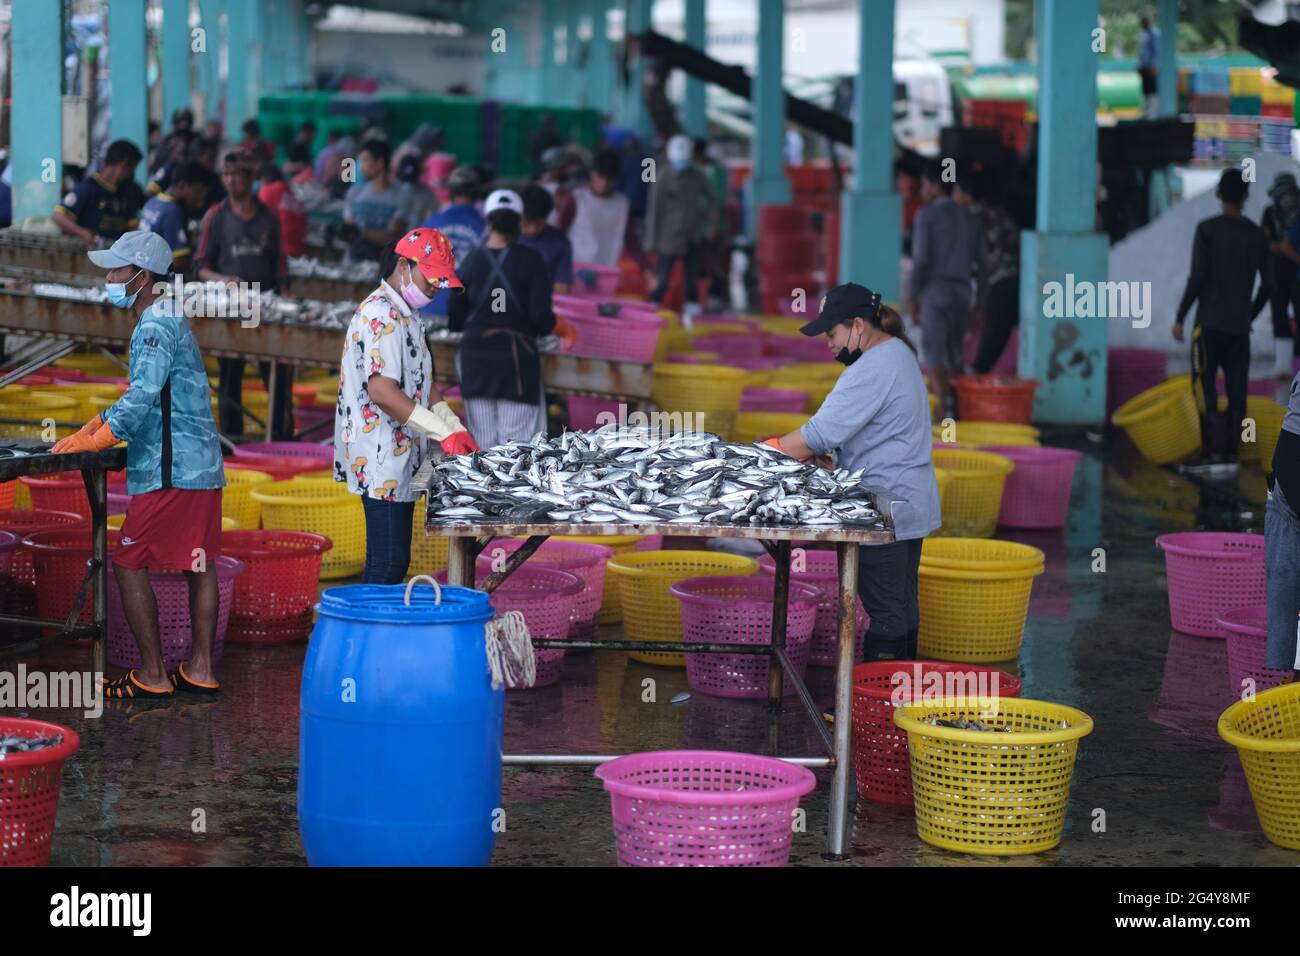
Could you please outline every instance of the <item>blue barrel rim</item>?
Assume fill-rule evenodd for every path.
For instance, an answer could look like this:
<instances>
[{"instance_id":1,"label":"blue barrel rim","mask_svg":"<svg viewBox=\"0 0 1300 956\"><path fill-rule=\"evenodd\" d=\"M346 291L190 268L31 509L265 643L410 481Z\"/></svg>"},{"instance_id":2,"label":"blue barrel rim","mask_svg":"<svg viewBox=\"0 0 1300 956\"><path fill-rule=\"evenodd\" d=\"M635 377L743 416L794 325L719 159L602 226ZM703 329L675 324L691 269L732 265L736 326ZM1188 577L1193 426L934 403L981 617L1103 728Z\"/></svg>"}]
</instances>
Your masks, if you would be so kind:
<instances>
[{"instance_id":1,"label":"blue barrel rim","mask_svg":"<svg viewBox=\"0 0 1300 956\"><path fill-rule=\"evenodd\" d=\"M323 616L354 621L445 624L488 620L495 614L488 593L463 587L443 585L441 604L435 603L435 592L430 588L416 587L411 593L409 606L405 603L406 585L349 584L329 588L323 591L315 609Z\"/></svg>"}]
</instances>

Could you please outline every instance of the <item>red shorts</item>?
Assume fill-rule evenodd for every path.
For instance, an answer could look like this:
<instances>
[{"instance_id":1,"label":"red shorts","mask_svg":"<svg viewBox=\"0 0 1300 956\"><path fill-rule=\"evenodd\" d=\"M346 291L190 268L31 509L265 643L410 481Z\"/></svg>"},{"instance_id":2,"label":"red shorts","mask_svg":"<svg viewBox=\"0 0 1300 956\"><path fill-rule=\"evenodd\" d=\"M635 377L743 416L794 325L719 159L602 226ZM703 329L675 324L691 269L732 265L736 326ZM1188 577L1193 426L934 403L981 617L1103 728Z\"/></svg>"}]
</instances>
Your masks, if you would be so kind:
<instances>
[{"instance_id":1,"label":"red shorts","mask_svg":"<svg viewBox=\"0 0 1300 956\"><path fill-rule=\"evenodd\" d=\"M127 568L157 570L193 570L197 557L195 549L203 549L204 563L212 567L221 553L221 512L222 490L162 489L132 496L121 529L121 543L112 555L112 561Z\"/></svg>"}]
</instances>

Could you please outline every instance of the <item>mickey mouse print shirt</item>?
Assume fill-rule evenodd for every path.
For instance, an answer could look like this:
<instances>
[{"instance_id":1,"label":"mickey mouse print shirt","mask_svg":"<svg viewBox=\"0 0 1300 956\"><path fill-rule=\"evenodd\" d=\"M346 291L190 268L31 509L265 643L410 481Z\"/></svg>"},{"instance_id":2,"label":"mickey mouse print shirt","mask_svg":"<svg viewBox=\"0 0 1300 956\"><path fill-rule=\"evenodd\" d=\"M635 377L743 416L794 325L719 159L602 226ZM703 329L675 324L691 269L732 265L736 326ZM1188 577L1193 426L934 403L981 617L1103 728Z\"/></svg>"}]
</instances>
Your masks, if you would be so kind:
<instances>
[{"instance_id":1,"label":"mickey mouse print shirt","mask_svg":"<svg viewBox=\"0 0 1300 956\"><path fill-rule=\"evenodd\" d=\"M381 281L380 286L361 303L348 326L340 368L338 398L336 406L334 480L347 483L350 491L383 500L405 502L417 500L424 491L412 480L432 450L428 440L391 417L369 398L368 381L375 373L395 380L402 391L420 405L427 407L433 380L431 358L419 318L389 284Z\"/></svg>"}]
</instances>

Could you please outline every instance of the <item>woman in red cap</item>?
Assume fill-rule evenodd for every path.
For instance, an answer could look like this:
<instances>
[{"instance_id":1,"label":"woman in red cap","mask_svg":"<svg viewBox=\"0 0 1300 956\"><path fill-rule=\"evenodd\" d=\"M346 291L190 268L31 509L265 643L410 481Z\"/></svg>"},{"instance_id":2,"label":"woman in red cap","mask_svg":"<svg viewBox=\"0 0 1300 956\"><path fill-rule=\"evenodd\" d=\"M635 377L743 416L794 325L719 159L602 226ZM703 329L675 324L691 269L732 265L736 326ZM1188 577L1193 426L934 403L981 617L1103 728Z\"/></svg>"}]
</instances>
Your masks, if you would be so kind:
<instances>
[{"instance_id":1,"label":"woman in red cap","mask_svg":"<svg viewBox=\"0 0 1300 956\"><path fill-rule=\"evenodd\" d=\"M366 520L367 553L362 582L380 584L403 582L408 568L415 505L424 490L412 480L428 456L426 438L438 442L446 454L461 454L480 450L434 385L431 358L418 313L441 288L461 288L450 243L437 229L413 229L382 251L379 287L360 304L347 329L341 362L336 413L334 478L362 497Z\"/></svg>"}]
</instances>

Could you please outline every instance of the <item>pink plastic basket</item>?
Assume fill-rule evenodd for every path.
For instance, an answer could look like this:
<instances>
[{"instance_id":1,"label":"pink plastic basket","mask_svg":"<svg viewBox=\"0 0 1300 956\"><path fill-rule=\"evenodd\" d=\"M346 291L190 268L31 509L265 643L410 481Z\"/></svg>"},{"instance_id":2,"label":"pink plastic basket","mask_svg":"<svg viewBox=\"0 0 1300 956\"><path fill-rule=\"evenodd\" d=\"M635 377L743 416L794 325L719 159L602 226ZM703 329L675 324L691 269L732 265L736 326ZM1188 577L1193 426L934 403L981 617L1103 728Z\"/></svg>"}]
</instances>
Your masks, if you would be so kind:
<instances>
[{"instance_id":1,"label":"pink plastic basket","mask_svg":"<svg viewBox=\"0 0 1300 956\"><path fill-rule=\"evenodd\" d=\"M978 446L983 450L1007 457L1015 463L1015 469L1005 480L998 524L1018 528L1061 528L1066 522L1074 473L1082 453L1069 449L1027 446Z\"/></svg>"},{"instance_id":2,"label":"pink plastic basket","mask_svg":"<svg viewBox=\"0 0 1300 956\"><path fill-rule=\"evenodd\" d=\"M571 314L566 316L576 332L573 346L568 350L569 354L643 363L652 362L660 333L666 323L663 318L652 314L639 314L633 310L624 310L624 314L614 318L597 315L585 315Z\"/></svg>"},{"instance_id":3,"label":"pink plastic basket","mask_svg":"<svg viewBox=\"0 0 1300 956\"><path fill-rule=\"evenodd\" d=\"M9 587L13 558L18 546L19 536L6 531L0 531L0 582Z\"/></svg>"},{"instance_id":4,"label":"pink plastic basket","mask_svg":"<svg viewBox=\"0 0 1300 956\"><path fill-rule=\"evenodd\" d=\"M331 467L334 459L334 447L330 445L323 445L313 442L273 441L244 444L235 447L234 456L242 458L306 458L320 461L322 469Z\"/></svg>"},{"instance_id":5,"label":"pink plastic basket","mask_svg":"<svg viewBox=\"0 0 1300 956\"><path fill-rule=\"evenodd\" d=\"M530 636L535 638L568 639L575 600L583 587L583 581L574 573L546 567L519 567L490 593L490 601L497 615L517 610L522 613ZM561 675L564 653L562 648L534 649L536 676L531 688L537 688L556 683ZM492 572L491 559L476 562L476 580L480 581ZM448 572L444 569L433 576L441 583L446 583ZM512 681L506 681L509 689L529 689L529 685L518 685Z\"/></svg>"},{"instance_id":6,"label":"pink plastic basket","mask_svg":"<svg viewBox=\"0 0 1300 956\"><path fill-rule=\"evenodd\" d=\"M187 580L181 571L152 571L149 577L157 605L164 664L169 671L190 658L192 646L192 634L189 610L189 593ZM115 575L109 574L107 615L108 619L107 660L110 665L124 669L141 667L142 663L134 637L125 615ZM235 580L244 570L244 563L232 557L221 556L216 561L219 596L218 622L212 650L213 665L219 663L222 658Z\"/></svg>"},{"instance_id":7,"label":"pink plastic basket","mask_svg":"<svg viewBox=\"0 0 1300 956\"><path fill-rule=\"evenodd\" d=\"M807 405L808 393L802 390L771 388L746 388L742 393L740 412L788 413L802 413Z\"/></svg>"},{"instance_id":8,"label":"pink plastic basket","mask_svg":"<svg viewBox=\"0 0 1300 956\"><path fill-rule=\"evenodd\" d=\"M747 371L758 371L778 368L793 361L787 357L780 356L759 355L761 356L727 356L726 361L727 366L743 369ZM798 410L802 411L802 407Z\"/></svg>"},{"instance_id":9,"label":"pink plastic basket","mask_svg":"<svg viewBox=\"0 0 1300 956\"><path fill-rule=\"evenodd\" d=\"M1188 634L1225 638L1229 633L1218 621L1219 615L1230 608L1266 603L1266 580L1264 562L1264 539L1261 535L1220 532L1181 532L1159 536L1155 542L1164 551L1171 619L1173 628Z\"/></svg>"},{"instance_id":10,"label":"pink plastic basket","mask_svg":"<svg viewBox=\"0 0 1300 956\"><path fill-rule=\"evenodd\" d=\"M1267 668L1267 604L1258 604L1231 609L1218 616L1218 623L1227 633L1228 676L1230 693L1239 698L1248 689L1247 680L1253 681L1253 690L1256 694L1290 679L1293 671Z\"/></svg>"},{"instance_id":11,"label":"pink plastic basket","mask_svg":"<svg viewBox=\"0 0 1300 956\"><path fill-rule=\"evenodd\" d=\"M621 270L617 267L606 266L593 263L574 261L573 266L574 281L572 288L578 295L611 296L615 294L621 277Z\"/></svg>"},{"instance_id":12,"label":"pink plastic basket","mask_svg":"<svg viewBox=\"0 0 1300 956\"><path fill-rule=\"evenodd\" d=\"M670 587L670 593L680 601L683 639L687 642L770 645L773 608L773 579L769 577L703 576L680 581ZM693 691L731 698L766 698L768 691L770 660L766 655L746 654L686 653L687 684ZM786 651L794 672L802 679L806 671L811 636L822 591L813 585L791 581L787 619ZM789 673L784 674L783 695L795 694L795 686Z\"/></svg>"},{"instance_id":13,"label":"pink plastic basket","mask_svg":"<svg viewBox=\"0 0 1300 956\"><path fill-rule=\"evenodd\" d=\"M1159 695L1149 719L1186 738L1218 742L1217 724L1219 715L1240 697L1228 692L1226 640L1186 634L1175 630L1171 632Z\"/></svg>"},{"instance_id":14,"label":"pink plastic basket","mask_svg":"<svg viewBox=\"0 0 1300 956\"><path fill-rule=\"evenodd\" d=\"M589 639L594 635L597 617L602 603L607 562L614 554L614 549L598 544L550 539L546 541L524 563L523 568L549 567L572 573L582 581L583 587L574 599L569 637L573 639ZM486 546L482 555L490 560L495 557L494 552L499 547L506 557L512 554L524 543L522 539L497 539Z\"/></svg>"},{"instance_id":15,"label":"pink plastic basket","mask_svg":"<svg viewBox=\"0 0 1300 956\"><path fill-rule=\"evenodd\" d=\"M566 400L570 430L593 430L599 427L598 416L604 413L613 414L617 421L619 404L616 400L574 395L567 395Z\"/></svg>"},{"instance_id":16,"label":"pink plastic basket","mask_svg":"<svg viewBox=\"0 0 1300 956\"><path fill-rule=\"evenodd\" d=\"M1132 398L1165 381L1167 377L1167 356L1164 351L1148 349L1114 348L1108 350L1107 363L1107 418L1118 408Z\"/></svg>"},{"instance_id":17,"label":"pink plastic basket","mask_svg":"<svg viewBox=\"0 0 1300 956\"><path fill-rule=\"evenodd\" d=\"M791 571L791 580L814 586L821 591L812 636L810 641L808 663L813 666L835 667L838 660L838 561L836 551L804 550L802 555L805 571ZM866 633L870 625L869 616L858 599L857 604L857 638L855 642L854 661L863 658ZM775 576L775 560L765 553L757 559L762 573Z\"/></svg>"},{"instance_id":18,"label":"pink plastic basket","mask_svg":"<svg viewBox=\"0 0 1300 956\"><path fill-rule=\"evenodd\" d=\"M561 294L556 294L552 296L553 308L557 313L567 317L574 314L587 315L597 315L597 300L591 298Z\"/></svg>"},{"instance_id":19,"label":"pink plastic basket","mask_svg":"<svg viewBox=\"0 0 1300 956\"><path fill-rule=\"evenodd\" d=\"M801 798L816 786L812 771L771 757L720 751L659 751L623 756L599 766L594 773L610 794L619 866L636 867L677 866L783 866L788 863L793 835L792 818Z\"/></svg>"},{"instance_id":20,"label":"pink plastic basket","mask_svg":"<svg viewBox=\"0 0 1300 956\"><path fill-rule=\"evenodd\" d=\"M765 333L763 337L762 352L764 356L778 358L791 362L801 363L818 362L832 362L834 358L822 336L811 337Z\"/></svg>"},{"instance_id":21,"label":"pink plastic basket","mask_svg":"<svg viewBox=\"0 0 1300 956\"><path fill-rule=\"evenodd\" d=\"M736 356L758 357L762 356L763 341L760 336L741 330L735 332L719 333L697 336L691 341L695 351L714 352L729 359Z\"/></svg>"}]
</instances>

